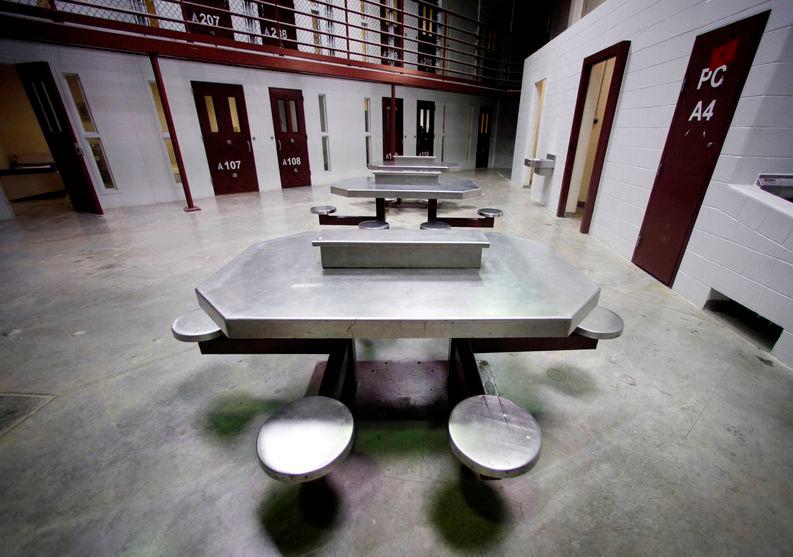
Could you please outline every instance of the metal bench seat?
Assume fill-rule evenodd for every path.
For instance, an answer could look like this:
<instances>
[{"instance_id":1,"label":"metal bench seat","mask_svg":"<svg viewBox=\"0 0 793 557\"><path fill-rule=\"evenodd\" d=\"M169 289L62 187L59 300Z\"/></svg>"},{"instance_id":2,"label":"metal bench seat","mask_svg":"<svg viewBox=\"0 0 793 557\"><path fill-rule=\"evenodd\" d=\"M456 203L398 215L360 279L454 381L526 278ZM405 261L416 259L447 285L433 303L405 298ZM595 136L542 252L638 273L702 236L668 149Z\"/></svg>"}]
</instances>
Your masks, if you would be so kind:
<instances>
[{"instance_id":1,"label":"metal bench seat","mask_svg":"<svg viewBox=\"0 0 793 557\"><path fill-rule=\"evenodd\" d=\"M309 209L312 214L323 215L329 215L334 213L338 210L335 206L328 205L322 205L318 206L314 206Z\"/></svg>"},{"instance_id":2,"label":"metal bench seat","mask_svg":"<svg viewBox=\"0 0 793 557\"><path fill-rule=\"evenodd\" d=\"M372 230L389 229L390 227L389 223L385 221L377 220L367 220L359 223L359 228L366 230Z\"/></svg>"},{"instance_id":3,"label":"metal bench seat","mask_svg":"<svg viewBox=\"0 0 793 557\"><path fill-rule=\"evenodd\" d=\"M480 216L490 218L494 218L503 216L503 210L495 208L480 208L477 212Z\"/></svg>"},{"instance_id":4,"label":"metal bench seat","mask_svg":"<svg viewBox=\"0 0 793 557\"><path fill-rule=\"evenodd\" d=\"M614 312L601 306L598 306L590 312L578 326L574 332L585 337L595 339L611 339L616 338L622 335L624 327L624 323L621 317Z\"/></svg>"},{"instance_id":5,"label":"metal bench seat","mask_svg":"<svg viewBox=\"0 0 793 557\"><path fill-rule=\"evenodd\" d=\"M429 221L421 223L420 228L422 230L448 230L452 228L448 223L441 221L437 220L435 221Z\"/></svg>"},{"instance_id":6,"label":"metal bench seat","mask_svg":"<svg viewBox=\"0 0 793 557\"><path fill-rule=\"evenodd\" d=\"M349 409L337 399L321 396L309 396L285 405L270 416L260 430L257 441L257 450L262 469L271 477L284 482L301 483L317 479L329 473L333 467L348 455L353 445L354 433L353 417Z\"/></svg>"},{"instance_id":7,"label":"metal bench seat","mask_svg":"<svg viewBox=\"0 0 793 557\"><path fill-rule=\"evenodd\" d=\"M469 397L457 404L450 415L448 427L450 445L453 452L464 465L480 475L492 478L507 478L519 476L532 468L538 459L541 446L541 433L539 425L529 413L508 399L500 396L487 394Z\"/></svg>"},{"instance_id":8,"label":"metal bench seat","mask_svg":"<svg viewBox=\"0 0 793 557\"><path fill-rule=\"evenodd\" d=\"M222 331L218 326L202 309L198 308L190 311L184 314L175 320L172 325L172 332L174 337L178 340L185 342L199 342L211 340L219 337L223 335Z\"/></svg>"}]
</instances>

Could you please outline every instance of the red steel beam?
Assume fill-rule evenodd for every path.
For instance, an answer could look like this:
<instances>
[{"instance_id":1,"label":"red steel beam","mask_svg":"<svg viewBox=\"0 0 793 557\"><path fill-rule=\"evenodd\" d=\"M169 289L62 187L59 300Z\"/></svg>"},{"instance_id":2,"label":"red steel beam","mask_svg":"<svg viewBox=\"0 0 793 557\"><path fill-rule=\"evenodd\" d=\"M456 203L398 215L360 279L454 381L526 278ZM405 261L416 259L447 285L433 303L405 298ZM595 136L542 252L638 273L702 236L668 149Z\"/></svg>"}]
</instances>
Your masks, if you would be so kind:
<instances>
[{"instance_id":1,"label":"red steel beam","mask_svg":"<svg viewBox=\"0 0 793 557\"><path fill-rule=\"evenodd\" d=\"M189 185L175 128L166 91L162 77L158 58L156 54L150 54L150 59L159 95L170 137L180 176L187 205L184 209L187 213L202 210L194 204Z\"/></svg>"}]
</instances>

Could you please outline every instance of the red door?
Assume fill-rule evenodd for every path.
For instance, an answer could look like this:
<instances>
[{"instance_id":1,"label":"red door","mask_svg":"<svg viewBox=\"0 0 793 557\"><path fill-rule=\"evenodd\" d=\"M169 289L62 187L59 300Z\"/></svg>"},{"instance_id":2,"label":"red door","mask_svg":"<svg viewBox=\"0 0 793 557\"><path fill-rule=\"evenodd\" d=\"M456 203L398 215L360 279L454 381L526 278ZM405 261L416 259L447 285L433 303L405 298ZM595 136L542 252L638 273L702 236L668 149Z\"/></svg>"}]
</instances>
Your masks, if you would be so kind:
<instances>
[{"instance_id":1,"label":"red door","mask_svg":"<svg viewBox=\"0 0 793 557\"><path fill-rule=\"evenodd\" d=\"M302 91L298 90L270 88L270 97L276 143L282 188L306 186L311 186L311 178L303 104Z\"/></svg>"},{"instance_id":2,"label":"red door","mask_svg":"<svg viewBox=\"0 0 793 557\"><path fill-rule=\"evenodd\" d=\"M380 0L380 23L381 63L387 65L402 66L403 50L403 37L404 33L403 24L403 0Z\"/></svg>"},{"instance_id":3,"label":"red door","mask_svg":"<svg viewBox=\"0 0 793 557\"><path fill-rule=\"evenodd\" d=\"M259 190L243 91L243 87L238 85L192 82L193 92L215 195L255 191Z\"/></svg>"},{"instance_id":4,"label":"red door","mask_svg":"<svg viewBox=\"0 0 793 557\"><path fill-rule=\"evenodd\" d=\"M480 109L479 123L476 152L476 168L487 168L489 160L489 154L491 135L492 112L490 107L482 106Z\"/></svg>"},{"instance_id":5,"label":"red door","mask_svg":"<svg viewBox=\"0 0 793 557\"><path fill-rule=\"evenodd\" d=\"M191 0L191 2L180 2L184 13L184 17L187 22L187 30L192 33L198 33L206 35L230 38L234 38L228 0Z\"/></svg>"},{"instance_id":6,"label":"red door","mask_svg":"<svg viewBox=\"0 0 793 557\"><path fill-rule=\"evenodd\" d=\"M263 45L279 46L286 48L297 49L294 3L294 0L271 0L271 3L258 3L258 10L260 19L261 31L263 38Z\"/></svg>"},{"instance_id":7,"label":"red door","mask_svg":"<svg viewBox=\"0 0 793 557\"><path fill-rule=\"evenodd\" d=\"M102 214L103 212L74 132L48 64L44 62L17 64L16 69L30 102L73 207L75 211Z\"/></svg>"},{"instance_id":8,"label":"red door","mask_svg":"<svg viewBox=\"0 0 793 557\"><path fill-rule=\"evenodd\" d=\"M417 129L416 140L416 156L432 156L434 153L434 127L435 103L431 101L423 101L419 100L417 103L417 118L416 125Z\"/></svg>"},{"instance_id":9,"label":"red door","mask_svg":"<svg viewBox=\"0 0 793 557\"><path fill-rule=\"evenodd\" d=\"M632 261L665 284L672 285L716 163L736 106L767 20L768 11L697 37L693 49L640 232Z\"/></svg>"},{"instance_id":10,"label":"red door","mask_svg":"<svg viewBox=\"0 0 793 557\"><path fill-rule=\"evenodd\" d=\"M383 140L383 160L392 160L393 156L391 149L391 97L382 97L382 118ZM396 97L396 115L395 119L396 123L395 127L396 131L396 155L403 155L403 99Z\"/></svg>"}]
</instances>

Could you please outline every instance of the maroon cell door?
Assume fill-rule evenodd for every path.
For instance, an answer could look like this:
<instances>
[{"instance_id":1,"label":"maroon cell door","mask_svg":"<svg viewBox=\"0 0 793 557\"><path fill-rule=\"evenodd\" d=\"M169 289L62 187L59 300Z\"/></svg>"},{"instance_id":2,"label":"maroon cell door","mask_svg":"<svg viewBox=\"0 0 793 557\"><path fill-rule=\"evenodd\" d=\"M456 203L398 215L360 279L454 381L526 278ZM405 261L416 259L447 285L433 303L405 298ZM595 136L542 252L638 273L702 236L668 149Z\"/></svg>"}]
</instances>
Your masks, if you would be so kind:
<instances>
[{"instance_id":1,"label":"maroon cell door","mask_svg":"<svg viewBox=\"0 0 793 557\"><path fill-rule=\"evenodd\" d=\"M72 205L75 211L102 214L103 212L70 121L48 64L44 62L17 64L16 69L27 95Z\"/></svg>"},{"instance_id":2,"label":"maroon cell door","mask_svg":"<svg viewBox=\"0 0 793 557\"><path fill-rule=\"evenodd\" d=\"M419 100L417 103L417 115L416 126L417 130L416 141L416 155L421 156L432 156L434 153L434 127L435 103L431 101L423 101Z\"/></svg>"},{"instance_id":3,"label":"maroon cell door","mask_svg":"<svg viewBox=\"0 0 793 557\"><path fill-rule=\"evenodd\" d=\"M271 0L268 4L261 3L257 4L260 18L261 32L263 36L263 43L267 45L278 46L285 48L297 49L294 4L294 0Z\"/></svg>"},{"instance_id":4,"label":"maroon cell door","mask_svg":"<svg viewBox=\"0 0 793 557\"><path fill-rule=\"evenodd\" d=\"M192 0L188 2L180 2L187 25L188 32L234 39L228 0Z\"/></svg>"},{"instance_id":5,"label":"maroon cell door","mask_svg":"<svg viewBox=\"0 0 793 557\"><path fill-rule=\"evenodd\" d=\"M309 162L306 128L304 115L302 91L298 90L269 88L269 90L278 159L282 188L306 186L311 186L311 174Z\"/></svg>"},{"instance_id":6,"label":"maroon cell door","mask_svg":"<svg viewBox=\"0 0 793 557\"><path fill-rule=\"evenodd\" d=\"M243 87L239 85L198 82L193 81L192 86L195 102L214 191L216 195L247 192L259 190L243 91Z\"/></svg>"},{"instance_id":7,"label":"maroon cell door","mask_svg":"<svg viewBox=\"0 0 793 557\"><path fill-rule=\"evenodd\" d=\"M383 140L383 160L393 160L391 141L391 97L382 97L382 118ZM396 106L395 131L396 145L395 154L399 155L403 155L403 99L396 97Z\"/></svg>"},{"instance_id":8,"label":"maroon cell door","mask_svg":"<svg viewBox=\"0 0 793 557\"><path fill-rule=\"evenodd\" d=\"M673 282L717 160L736 106L767 20L769 11L698 36L695 43L659 166L632 260L637 265L668 286Z\"/></svg>"},{"instance_id":9,"label":"maroon cell door","mask_svg":"<svg viewBox=\"0 0 793 557\"><path fill-rule=\"evenodd\" d=\"M492 115L490 107L483 106L480 108L479 123L476 151L476 168L486 168L488 165L491 134Z\"/></svg>"}]
</instances>

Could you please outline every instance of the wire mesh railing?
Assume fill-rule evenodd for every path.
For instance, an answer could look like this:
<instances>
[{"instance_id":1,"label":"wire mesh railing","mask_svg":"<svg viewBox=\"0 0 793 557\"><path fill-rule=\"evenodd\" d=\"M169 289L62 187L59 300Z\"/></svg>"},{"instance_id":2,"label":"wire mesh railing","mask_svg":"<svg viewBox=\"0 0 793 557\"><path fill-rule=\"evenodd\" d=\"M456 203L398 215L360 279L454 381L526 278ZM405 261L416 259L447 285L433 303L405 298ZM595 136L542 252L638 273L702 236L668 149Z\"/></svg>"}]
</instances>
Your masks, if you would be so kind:
<instances>
[{"instance_id":1,"label":"wire mesh railing","mask_svg":"<svg viewBox=\"0 0 793 557\"><path fill-rule=\"evenodd\" d=\"M142 33L155 34L159 31L183 33L191 40L212 43L231 41L241 48L253 45L283 49L296 56L306 55L315 59L342 59L368 64L413 70L449 80L484 82L507 89L519 85L522 72L522 60L513 56L509 48L509 39L504 30L493 28L473 18L437 6L437 0L3 0L0 6L25 5L49 11L65 20L68 13L91 19L91 25L101 26L116 23L140 27Z\"/></svg>"}]
</instances>

